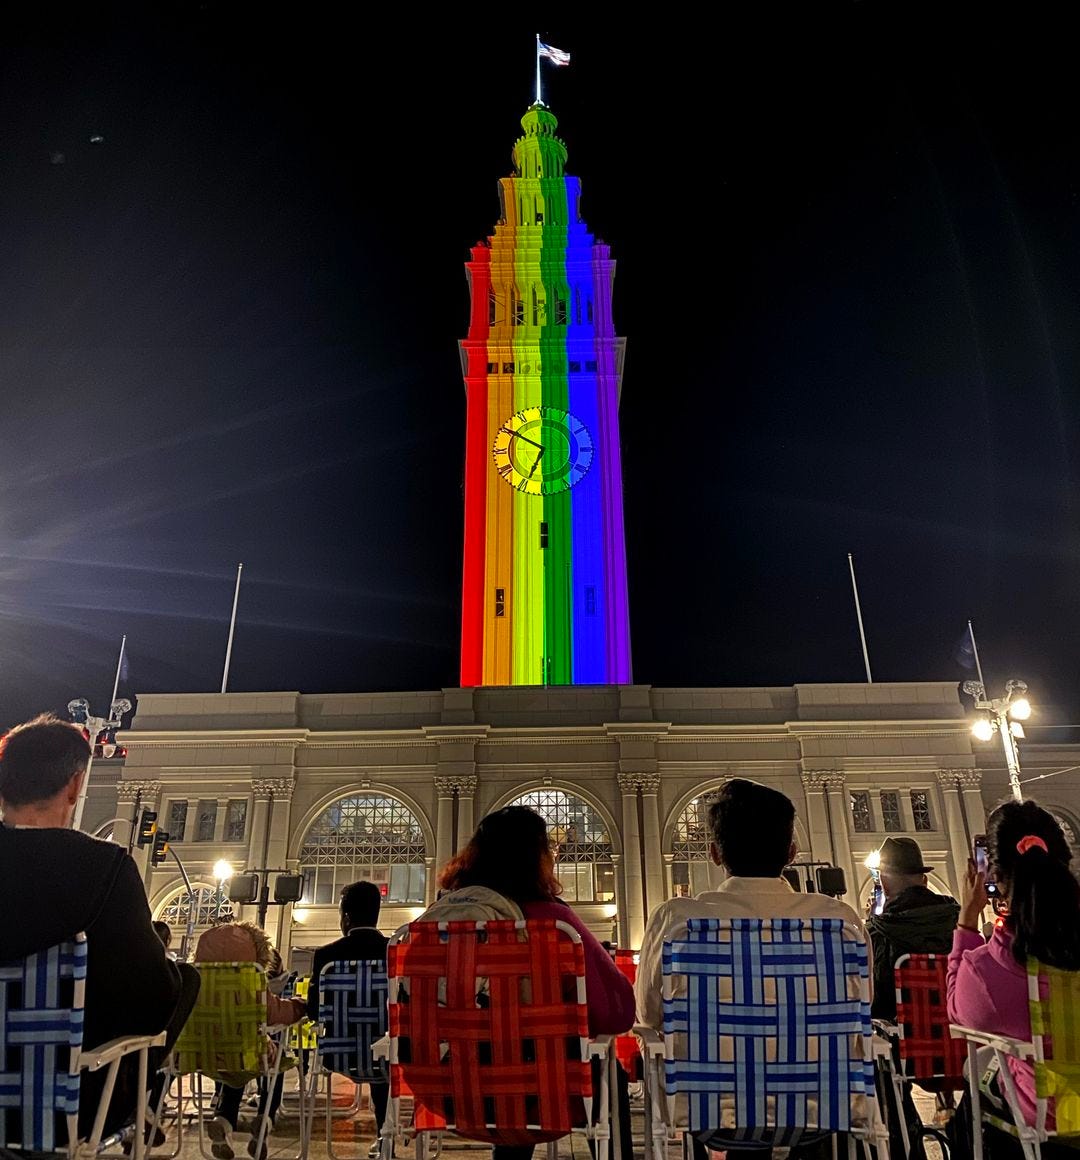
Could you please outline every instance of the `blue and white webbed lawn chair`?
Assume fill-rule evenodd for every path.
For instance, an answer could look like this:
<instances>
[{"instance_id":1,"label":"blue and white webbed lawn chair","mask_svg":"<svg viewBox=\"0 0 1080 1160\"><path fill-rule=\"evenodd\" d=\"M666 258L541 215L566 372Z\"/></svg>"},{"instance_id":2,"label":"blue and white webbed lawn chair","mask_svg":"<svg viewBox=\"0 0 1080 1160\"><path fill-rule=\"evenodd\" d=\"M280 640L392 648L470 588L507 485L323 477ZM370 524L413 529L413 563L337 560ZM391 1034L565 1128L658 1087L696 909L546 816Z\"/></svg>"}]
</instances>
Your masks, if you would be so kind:
<instances>
[{"instance_id":1,"label":"blue and white webbed lawn chair","mask_svg":"<svg viewBox=\"0 0 1080 1160\"><path fill-rule=\"evenodd\" d=\"M805 919L689 919L685 937L666 940L663 946L663 1037L650 1028L638 1027L646 1059L646 1160L661 1160L669 1131L692 1133L714 1148L788 1146L825 1134L847 1133L849 1155L855 1156L855 1139L874 1145L883 1160L888 1158L888 1138L875 1089L867 948L861 930L839 918Z\"/></svg>"},{"instance_id":2,"label":"blue and white webbed lawn chair","mask_svg":"<svg viewBox=\"0 0 1080 1160\"><path fill-rule=\"evenodd\" d=\"M148 1058L148 1048L164 1044L165 1034L119 1038L87 1051L83 1046L87 946L85 934L79 933L72 940L20 959L0 963L0 1148L25 1152L64 1152L71 1158L95 1155L122 1138L124 1132L102 1138L120 1064L125 1056L138 1052L138 1099L132 1127L134 1160L143 1160ZM91 1132L86 1139L79 1136L80 1087L83 1072L108 1068Z\"/></svg>"},{"instance_id":3,"label":"blue and white webbed lawn chair","mask_svg":"<svg viewBox=\"0 0 1080 1160\"><path fill-rule=\"evenodd\" d=\"M327 1151L331 1160L337 1160L333 1147L333 1129L332 1083L334 1074L346 1076L356 1085L389 1082L389 1068L385 1059L374 1059L372 1051L373 1044L386 1035L388 987L386 964L381 959L344 960L327 963L321 970L318 978L319 998L315 1064L310 1075L309 1121L307 1131L310 1140L319 1080L325 1076L326 1084L325 1106Z\"/></svg>"}]
</instances>

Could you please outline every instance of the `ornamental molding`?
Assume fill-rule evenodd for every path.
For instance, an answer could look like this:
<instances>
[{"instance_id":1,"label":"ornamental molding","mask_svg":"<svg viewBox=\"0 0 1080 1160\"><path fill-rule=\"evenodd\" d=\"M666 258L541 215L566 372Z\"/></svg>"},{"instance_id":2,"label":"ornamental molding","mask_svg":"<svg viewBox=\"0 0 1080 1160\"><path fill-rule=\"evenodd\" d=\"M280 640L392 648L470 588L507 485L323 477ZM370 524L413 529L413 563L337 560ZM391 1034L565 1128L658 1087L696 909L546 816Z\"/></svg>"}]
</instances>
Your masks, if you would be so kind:
<instances>
[{"instance_id":1,"label":"ornamental molding","mask_svg":"<svg viewBox=\"0 0 1080 1160\"><path fill-rule=\"evenodd\" d=\"M936 771L937 780L943 788L970 789L981 787L981 771L969 767L953 769L941 769Z\"/></svg>"},{"instance_id":2,"label":"ornamental molding","mask_svg":"<svg viewBox=\"0 0 1080 1160\"><path fill-rule=\"evenodd\" d=\"M296 785L295 778L283 777L279 778L257 778L252 780L252 790L255 800L290 800Z\"/></svg>"},{"instance_id":3,"label":"ornamental molding","mask_svg":"<svg viewBox=\"0 0 1080 1160\"><path fill-rule=\"evenodd\" d=\"M477 776L471 775L451 775L433 777L434 784L439 797L452 797L455 793L459 796L475 794L478 782Z\"/></svg>"},{"instance_id":4,"label":"ornamental molding","mask_svg":"<svg viewBox=\"0 0 1080 1160\"><path fill-rule=\"evenodd\" d=\"M844 771L830 770L805 770L800 773L805 790L811 791L844 790L846 783L846 775Z\"/></svg>"},{"instance_id":5,"label":"ornamental molding","mask_svg":"<svg viewBox=\"0 0 1080 1160\"><path fill-rule=\"evenodd\" d=\"M619 772L616 779L623 794L632 794L640 791L647 794L655 794L659 791L661 780L661 774L652 772Z\"/></svg>"},{"instance_id":6,"label":"ornamental molding","mask_svg":"<svg viewBox=\"0 0 1080 1160\"><path fill-rule=\"evenodd\" d=\"M139 780L132 779L117 781L117 800L121 803L135 802L139 797L150 798L157 798L162 792L162 782L158 780Z\"/></svg>"}]
</instances>

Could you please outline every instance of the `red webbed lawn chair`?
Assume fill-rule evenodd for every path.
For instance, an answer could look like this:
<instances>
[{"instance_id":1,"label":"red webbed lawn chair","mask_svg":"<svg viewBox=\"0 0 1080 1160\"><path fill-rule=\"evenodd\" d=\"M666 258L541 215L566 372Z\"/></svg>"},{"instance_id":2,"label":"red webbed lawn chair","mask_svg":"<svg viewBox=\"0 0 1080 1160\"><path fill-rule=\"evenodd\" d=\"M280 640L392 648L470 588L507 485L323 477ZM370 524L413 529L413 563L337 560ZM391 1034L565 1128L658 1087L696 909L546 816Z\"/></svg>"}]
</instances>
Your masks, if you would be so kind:
<instances>
[{"instance_id":1,"label":"red webbed lawn chair","mask_svg":"<svg viewBox=\"0 0 1080 1160\"><path fill-rule=\"evenodd\" d=\"M610 1036L588 1039L584 955L579 934L566 922L543 920L433 923L415 922L395 933L388 948L391 1099L383 1136L383 1158L389 1160L394 1137L401 1126L400 1097L412 1095L418 1160L424 1160L427 1135L447 1131L490 1144L519 1145L552 1142L577 1129L596 1141L596 1160L608 1160ZM599 1060L598 1113L594 1121L593 1060Z\"/></svg>"}]
</instances>

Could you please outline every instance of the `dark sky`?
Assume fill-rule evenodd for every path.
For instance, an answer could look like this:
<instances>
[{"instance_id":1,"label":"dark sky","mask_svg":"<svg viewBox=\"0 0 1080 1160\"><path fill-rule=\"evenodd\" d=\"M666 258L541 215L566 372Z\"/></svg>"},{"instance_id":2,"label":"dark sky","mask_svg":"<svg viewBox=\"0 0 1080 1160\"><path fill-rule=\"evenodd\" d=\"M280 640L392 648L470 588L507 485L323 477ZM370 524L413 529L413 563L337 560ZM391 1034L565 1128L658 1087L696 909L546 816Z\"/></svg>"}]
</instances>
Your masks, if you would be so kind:
<instances>
[{"instance_id":1,"label":"dark sky","mask_svg":"<svg viewBox=\"0 0 1080 1160\"><path fill-rule=\"evenodd\" d=\"M1022 675L1055 721L1079 721L1080 547L1077 465L1080 397L1080 135L1071 24L1009 5L927 5L873 3L725 6L723 20L655 10L649 20L540 27L467 17L427 27L420 9L211 3L27 7L33 14L0 16L0 726L84 694L104 712L121 633L130 637L130 692L213 690L219 686L236 563L245 565L230 688L326 691L431 688L457 683L464 396L455 342L465 333L467 249L495 226L497 189L533 89L533 32L573 54L571 67L544 73L590 225L616 255L615 322L628 341L622 413L635 679L659 685L776 684L863 678L845 554L855 553L875 678L962 679L954 649L971 615L991 685Z\"/></svg>"}]
</instances>

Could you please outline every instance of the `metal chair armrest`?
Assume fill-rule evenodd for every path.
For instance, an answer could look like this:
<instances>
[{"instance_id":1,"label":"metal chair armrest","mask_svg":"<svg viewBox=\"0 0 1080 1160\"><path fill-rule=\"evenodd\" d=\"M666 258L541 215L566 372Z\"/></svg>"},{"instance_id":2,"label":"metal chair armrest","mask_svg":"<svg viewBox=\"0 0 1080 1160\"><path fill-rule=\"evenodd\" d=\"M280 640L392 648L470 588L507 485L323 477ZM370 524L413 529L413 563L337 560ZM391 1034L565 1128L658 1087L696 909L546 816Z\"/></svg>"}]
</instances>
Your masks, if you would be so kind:
<instances>
[{"instance_id":1,"label":"metal chair armrest","mask_svg":"<svg viewBox=\"0 0 1080 1160\"><path fill-rule=\"evenodd\" d=\"M894 1039L899 1037L899 1028L897 1024L886 1019L875 1018L872 1021L873 1030L877 1033Z\"/></svg>"},{"instance_id":2,"label":"metal chair armrest","mask_svg":"<svg viewBox=\"0 0 1080 1160\"><path fill-rule=\"evenodd\" d=\"M632 1028L632 1033L640 1040L643 1052L653 1056L664 1056L664 1040L663 1035L650 1026L638 1024Z\"/></svg>"},{"instance_id":3,"label":"metal chair armrest","mask_svg":"<svg viewBox=\"0 0 1080 1160\"><path fill-rule=\"evenodd\" d=\"M373 1059L382 1059L389 1060L390 1050L390 1034L385 1034L377 1040L372 1043L372 1053Z\"/></svg>"},{"instance_id":4,"label":"metal chair armrest","mask_svg":"<svg viewBox=\"0 0 1080 1160\"><path fill-rule=\"evenodd\" d=\"M960 1038L979 1045L992 1047L1008 1055L1021 1059L1034 1058L1034 1044L1014 1038L986 1032L956 1024L950 1024L950 1034L952 1038Z\"/></svg>"},{"instance_id":5,"label":"metal chair armrest","mask_svg":"<svg viewBox=\"0 0 1080 1160\"><path fill-rule=\"evenodd\" d=\"M119 1037L90 1050L83 1050L80 1054L80 1069L95 1071L131 1053L155 1046L163 1046L167 1034L163 1031L156 1035Z\"/></svg>"},{"instance_id":6,"label":"metal chair armrest","mask_svg":"<svg viewBox=\"0 0 1080 1160\"><path fill-rule=\"evenodd\" d=\"M590 1058L604 1058L610 1055L612 1047L614 1043L615 1036L611 1034L603 1034L590 1038L588 1047Z\"/></svg>"}]
</instances>

